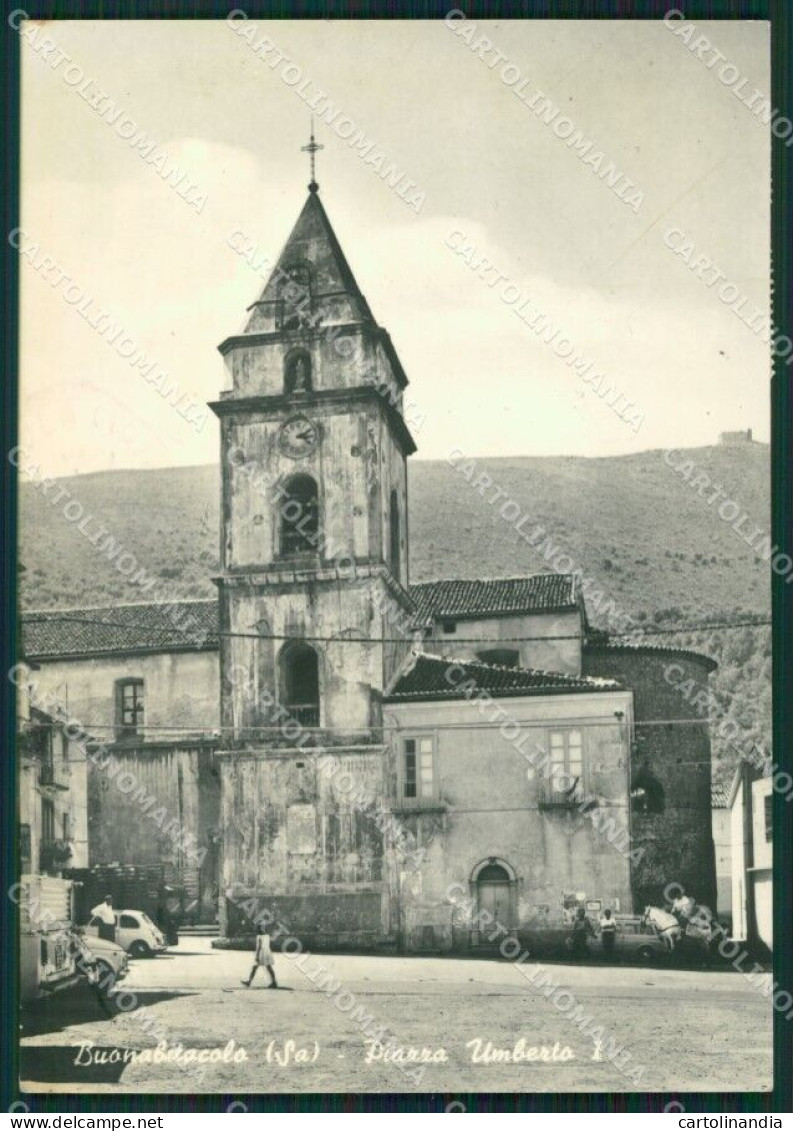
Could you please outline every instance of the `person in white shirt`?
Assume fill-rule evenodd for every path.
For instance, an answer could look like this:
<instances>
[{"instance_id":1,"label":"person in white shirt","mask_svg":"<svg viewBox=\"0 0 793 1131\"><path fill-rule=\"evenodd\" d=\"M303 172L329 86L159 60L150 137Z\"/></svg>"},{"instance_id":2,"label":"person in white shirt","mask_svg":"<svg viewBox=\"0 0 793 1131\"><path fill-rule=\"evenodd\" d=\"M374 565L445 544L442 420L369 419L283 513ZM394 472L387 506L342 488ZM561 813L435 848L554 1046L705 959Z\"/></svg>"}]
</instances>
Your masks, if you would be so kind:
<instances>
[{"instance_id":1,"label":"person in white shirt","mask_svg":"<svg viewBox=\"0 0 793 1131\"><path fill-rule=\"evenodd\" d=\"M681 933L685 933L689 921L694 914L696 905L694 899L681 891L681 895L671 902L671 912L676 918L681 928Z\"/></svg>"},{"instance_id":2,"label":"person in white shirt","mask_svg":"<svg viewBox=\"0 0 793 1131\"><path fill-rule=\"evenodd\" d=\"M278 988L275 974L269 934L256 935L255 960L248 978L241 980L243 985L250 987L259 966L267 968L270 978L269 988Z\"/></svg>"},{"instance_id":3,"label":"person in white shirt","mask_svg":"<svg viewBox=\"0 0 793 1131\"><path fill-rule=\"evenodd\" d=\"M115 913L113 907L113 900L111 895L106 895L103 901L91 910L91 920L98 920L99 933L99 937L115 943L116 921Z\"/></svg>"},{"instance_id":4,"label":"person in white shirt","mask_svg":"<svg viewBox=\"0 0 793 1131\"><path fill-rule=\"evenodd\" d=\"M604 958L612 958L614 954L616 931L616 922L610 909L606 908L602 917L600 917L599 923Z\"/></svg>"}]
</instances>

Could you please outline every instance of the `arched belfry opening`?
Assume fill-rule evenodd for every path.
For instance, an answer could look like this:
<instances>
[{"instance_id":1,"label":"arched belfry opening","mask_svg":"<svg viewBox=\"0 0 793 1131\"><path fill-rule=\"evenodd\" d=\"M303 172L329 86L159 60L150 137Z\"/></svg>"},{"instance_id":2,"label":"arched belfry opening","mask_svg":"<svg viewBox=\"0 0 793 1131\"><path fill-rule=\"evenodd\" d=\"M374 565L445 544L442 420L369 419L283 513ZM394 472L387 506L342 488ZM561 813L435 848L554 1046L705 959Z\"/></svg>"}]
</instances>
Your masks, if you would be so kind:
<instances>
[{"instance_id":1,"label":"arched belfry opening","mask_svg":"<svg viewBox=\"0 0 793 1131\"><path fill-rule=\"evenodd\" d=\"M280 692L281 704L288 711L290 718L302 726L311 727L320 726L320 694L319 659L316 650L309 644L304 641L289 641L282 650L279 659Z\"/></svg>"},{"instance_id":2,"label":"arched belfry opening","mask_svg":"<svg viewBox=\"0 0 793 1131\"><path fill-rule=\"evenodd\" d=\"M295 473L284 482L284 492L279 503L280 516L280 553L282 557L287 557L318 552L319 532L319 504L317 483L313 477L305 473Z\"/></svg>"}]
</instances>

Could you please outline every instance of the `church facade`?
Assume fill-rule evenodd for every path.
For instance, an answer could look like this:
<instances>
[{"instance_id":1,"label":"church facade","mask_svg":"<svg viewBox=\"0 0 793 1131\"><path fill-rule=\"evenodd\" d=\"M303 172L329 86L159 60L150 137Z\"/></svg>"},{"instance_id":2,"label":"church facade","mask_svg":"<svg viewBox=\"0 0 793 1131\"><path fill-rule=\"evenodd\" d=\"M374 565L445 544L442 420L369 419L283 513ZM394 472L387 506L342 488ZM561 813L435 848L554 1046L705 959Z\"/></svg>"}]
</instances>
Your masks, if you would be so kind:
<instances>
[{"instance_id":1,"label":"church facade","mask_svg":"<svg viewBox=\"0 0 793 1131\"><path fill-rule=\"evenodd\" d=\"M670 723L686 711L662 677L671 656L707 681L709 658L652 646L617 647L591 631L576 576L551 574L489 580L409 581L408 458L417 450L402 410L407 379L390 337L374 318L337 241L312 178L308 197L272 275L247 314L244 330L220 345L229 383L211 407L219 420L221 445L221 551L216 600L182 603L191 628L175 628L174 609L155 604L25 615L25 656L36 663L39 689L53 696L67 689L70 712L82 721L102 720L115 758L151 796L164 794L205 851L198 867L181 867L205 918L217 916L223 935L247 934L255 908L311 945L438 950L487 946L475 918L483 910L514 936L574 905L625 911L660 899L665 883L684 882L701 902L711 902L714 879L710 808L710 750L706 723L688 740ZM159 837L137 838L134 802L94 769L88 816L91 863L149 863L178 852Z\"/></svg>"}]
</instances>

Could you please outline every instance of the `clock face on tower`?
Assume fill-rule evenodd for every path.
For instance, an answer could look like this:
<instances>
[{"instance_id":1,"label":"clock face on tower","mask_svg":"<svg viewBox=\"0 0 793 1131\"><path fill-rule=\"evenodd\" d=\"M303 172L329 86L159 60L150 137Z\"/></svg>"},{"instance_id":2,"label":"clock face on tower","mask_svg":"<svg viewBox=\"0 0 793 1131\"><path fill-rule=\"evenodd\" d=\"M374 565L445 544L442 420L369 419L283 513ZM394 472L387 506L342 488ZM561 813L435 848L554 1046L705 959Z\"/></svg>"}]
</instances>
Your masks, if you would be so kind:
<instances>
[{"instance_id":1,"label":"clock face on tower","mask_svg":"<svg viewBox=\"0 0 793 1131\"><path fill-rule=\"evenodd\" d=\"M280 450L286 455L292 458L299 458L309 455L316 449L319 437L317 425L303 415L295 415L286 420L281 427L278 438Z\"/></svg>"}]
</instances>

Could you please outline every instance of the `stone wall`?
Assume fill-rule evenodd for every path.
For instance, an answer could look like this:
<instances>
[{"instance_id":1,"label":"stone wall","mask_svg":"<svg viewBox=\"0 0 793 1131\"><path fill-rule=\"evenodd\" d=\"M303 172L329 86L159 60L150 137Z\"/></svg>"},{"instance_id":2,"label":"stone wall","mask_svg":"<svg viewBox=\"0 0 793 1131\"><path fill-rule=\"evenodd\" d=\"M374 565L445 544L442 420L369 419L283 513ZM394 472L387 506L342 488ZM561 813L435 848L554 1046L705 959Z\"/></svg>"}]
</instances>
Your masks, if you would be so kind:
<instances>
[{"instance_id":1,"label":"stone wall","mask_svg":"<svg viewBox=\"0 0 793 1131\"><path fill-rule=\"evenodd\" d=\"M135 745L119 744L113 748L107 771L89 762L88 836L90 849L90 864L165 865L167 882L185 887L191 900L198 900L198 917L205 922L215 920L218 896L217 867L220 803L219 778L213 760L214 747L209 743L187 745L156 743ZM181 845L195 846L192 858Z\"/></svg>"},{"instance_id":2,"label":"stone wall","mask_svg":"<svg viewBox=\"0 0 793 1131\"><path fill-rule=\"evenodd\" d=\"M711 809L711 756L709 726L683 691L687 681L706 691L713 660L671 650L592 648L584 650L584 674L622 679L634 691L635 733L631 764L632 785L649 773L660 788L657 812L643 812L634 807L631 817L633 846L644 851L633 871L633 896L635 908L664 903L663 890L668 883L679 884L699 902L715 908L716 888ZM673 684L664 679L665 669L675 664Z\"/></svg>"},{"instance_id":3,"label":"stone wall","mask_svg":"<svg viewBox=\"0 0 793 1131\"><path fill-rule=\"evenodd\" d=\"M383 830L375 815L383 796L383 750L379 747L338 750L255 750L221 754L223 850L221 881L225 904L222 929L230 934L251 932L254 918L267 911L271 923L279 923L307 945L374 946L387 941L390 934L389 867Z\"/></svg>"}]
</instances>

